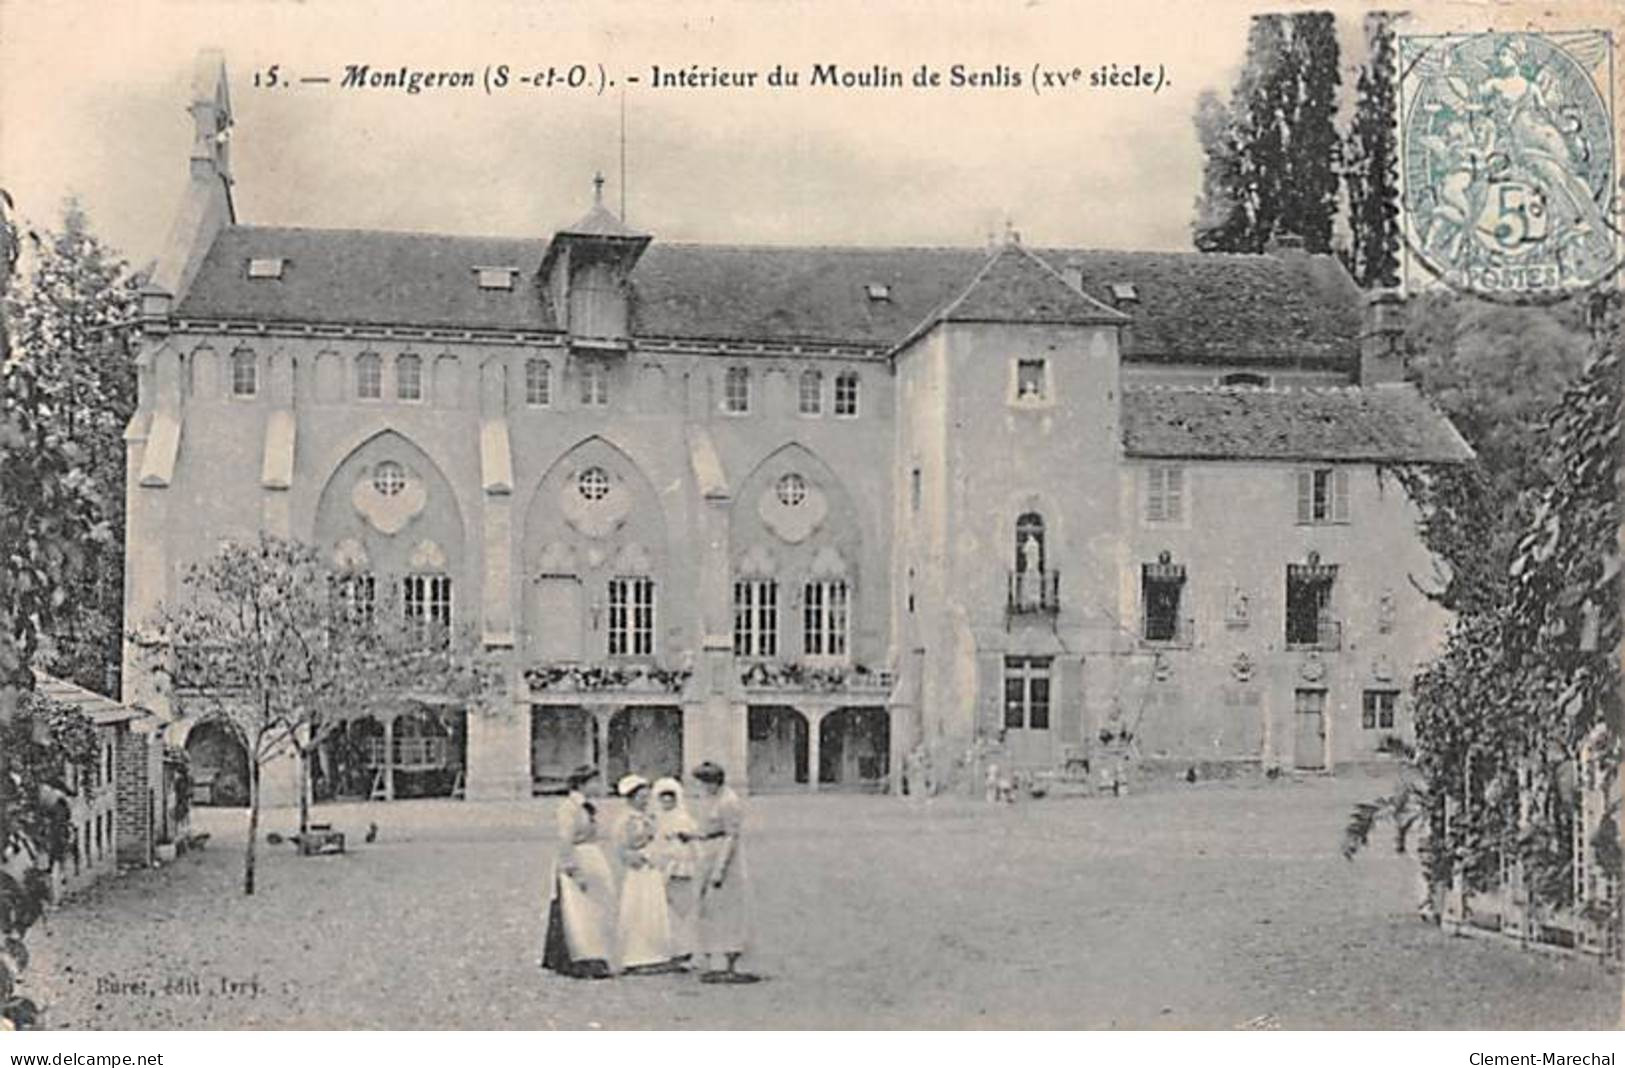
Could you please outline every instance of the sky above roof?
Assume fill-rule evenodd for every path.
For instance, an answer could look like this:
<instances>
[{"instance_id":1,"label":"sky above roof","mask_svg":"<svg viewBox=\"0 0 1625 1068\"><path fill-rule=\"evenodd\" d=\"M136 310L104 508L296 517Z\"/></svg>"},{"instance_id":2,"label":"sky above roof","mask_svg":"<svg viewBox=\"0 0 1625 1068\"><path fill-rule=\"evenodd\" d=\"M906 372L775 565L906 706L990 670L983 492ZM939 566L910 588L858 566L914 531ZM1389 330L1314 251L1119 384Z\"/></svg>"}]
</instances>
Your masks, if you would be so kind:
<instances>
[{"instance_id":1,"label":"sky above roof","mask_svg":"<svg viewBox=\"0 0 1625 1068\"><path fill-rule=\"evenodd\" d=\"M204 46L224 51L236 121L231 144L240 222L543 237L583 216L596 169L608 176L604 201L658 240L738 243L976 245L1011 221L1031 244L1184 250L1201 163L1190 115L1203 87L1228 88L1243 53L1249 7L1231 0L1202 5L1146 0L1130 6L966 3L896 5L883 13L851 2L746 4L404 3L337 2L208 4L138 0L126 5L10 5L0 45L0 177L26 219L50 226L65 195L78 195L98 232L139 265L159 254L184 186L192 126L185 112L195 53ZM510 86L501 92L338 88L346 63L382 69L473 70L509 64ZM1164 88L1032 92L1034 64L1056 69L1162 68ZM922 64L941 72L940 89L840 90L806 84L814 63L867 72L878 66L909 79ZM625 92L628 188L619 183L620 90L520 88L518 76L553 66L561 79L579 62L589 80L641 78ZM754 89L652 88L653 69L689 70L758 71ZM955 63L1020 88L949 87ZM776 64L803 74L798 89L769 88L762 83ZM336 84L302 85L297 78L325 76Z\"/></svg>"}]
</instances>

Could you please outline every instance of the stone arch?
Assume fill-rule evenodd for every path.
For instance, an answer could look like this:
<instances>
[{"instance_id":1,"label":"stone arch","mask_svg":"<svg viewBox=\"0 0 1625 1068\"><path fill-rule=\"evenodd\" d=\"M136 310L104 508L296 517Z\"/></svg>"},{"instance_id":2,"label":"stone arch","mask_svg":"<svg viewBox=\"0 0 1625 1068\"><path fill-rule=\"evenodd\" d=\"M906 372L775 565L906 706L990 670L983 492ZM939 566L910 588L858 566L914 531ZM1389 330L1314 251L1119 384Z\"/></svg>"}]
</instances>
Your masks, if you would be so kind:
<instances>
[{"instance_id":1,"label":"stone arch","mask_svg":"<svg viewBox=\"0 0 1625 1068\"><path fill-rule=\"evenodd\" d=\"M545 660L595 659L608 654L610 583L622 578L644 578L654 581L653 651L645 655L659 656L663 645L664 620L678 610L669 585L673 572L665 506L644 469L628 453L600 435L589 436L563 452L544 472L531 490L522 521L520 558L524 576L523 609L526 635L533 657Z\"/></svg>"},{"instance_id":2,"label":"stone arch","mask_svg":"<svg viewBox=\"0 0 1625 1068\"><path fill-rule=\"evenodd\" d=\"M468 536L464 511L455 488L439 464L413 440L393 428L375 429L357 442L329 470L311 520L312 542L335 563L362 560L379 579L379 592L395 589L388 580L411 573L429 571L451 577L454 618L469 618L479 605L468 548L474 541ZM387 496L377 487L390 487L397 478L405 485Z\"/></svg>"},{"instance_id":3,"label":"stone arch","mask_svg":"<svg viewBox=\"0 0 1625 1068\"><path fill-rule=\"evenodd\" d=\"M753 793L809 785L809 733L812 727L807 716L798 709L787 705L753 704L747 707L747 757L748 781Z\"/></svg>"},{"instance_id":4,"label":"stone arch","mask_svg":"<svg viewBox=\"0 0 1625 1068\"><path fill-rule=\"evenodd\" d=\"M820 735L818 781L822 784L868 790L885 789L890 771L891 712L883 706L845 706L833 710L822 717L818 725Z\"/></svg>"},{"instance_id":5,"label":"stone arch","mask_svg":"<svg viewBox=\"0 0 1625 1068\"><path fill-rule=\"evenodd\" d=\"M234 728L220 716L209 716L190 722L182 745L188 755L195 797L203 804L238 806L248 803L249 767L247 750Z\"/></svg>"},{"instance_id":6,"label":"stone arch","mask_svg":"<svg viewBox=\"0 0 1625 1068\"><path fill-rule=\"evenodd\" d=\"M808 581L844 579L846 586L846 651L840 655L858 659L855 647L866 600L865 581L876 577L863 574L865 540L862 513L844 481L814 451L798 442L789 442L768 453L739 484L730 513L730 573L734 576L763 576L762 559L774 561L771 576L778 582L779 656L791 659L804 655L829 655L811 648L807 641L803 597Z\"/></svg>"}]
</instances>

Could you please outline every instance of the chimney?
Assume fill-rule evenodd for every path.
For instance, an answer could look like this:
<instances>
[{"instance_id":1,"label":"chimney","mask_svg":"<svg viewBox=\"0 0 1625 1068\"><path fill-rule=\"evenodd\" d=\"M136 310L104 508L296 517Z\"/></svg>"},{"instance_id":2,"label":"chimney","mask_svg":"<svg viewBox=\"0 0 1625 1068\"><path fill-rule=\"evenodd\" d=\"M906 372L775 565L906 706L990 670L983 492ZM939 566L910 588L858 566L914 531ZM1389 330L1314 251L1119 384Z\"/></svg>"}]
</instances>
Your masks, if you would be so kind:
<instances>
[{"instance_id":1,"label":"chimney","mask_svg":"<svg viewBox=\"0 0 1625 1068\"><path fill-rule=\"evenodd\" d=\"M1363 387L1400 384L1404 382L1406 369L1403 342L1403 298L1397 290L1383 289L1367 293L1360 339L1359 384Z\"/></svg>"},{"instance_id":2,"label":"chimney","mask_svg":"<svg viewBox=\"0 0 1625 1068\"><path fill-rule=\"evenodd\" d=\"M1063 265L1061 273L1064 280L1070 287L1081 292L1083 291L1083 271L1082 264L1072 259Z\"/></svg>"}]
</instances>

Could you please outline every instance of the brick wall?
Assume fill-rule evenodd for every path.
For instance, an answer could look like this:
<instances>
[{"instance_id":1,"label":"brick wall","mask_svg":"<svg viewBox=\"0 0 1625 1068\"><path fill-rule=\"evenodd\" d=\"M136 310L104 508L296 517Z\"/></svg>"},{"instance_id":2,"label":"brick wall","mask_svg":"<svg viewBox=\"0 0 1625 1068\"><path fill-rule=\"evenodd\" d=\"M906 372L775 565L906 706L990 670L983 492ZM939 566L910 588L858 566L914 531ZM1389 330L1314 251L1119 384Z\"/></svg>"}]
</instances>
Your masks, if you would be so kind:
<instances>
[{"instance_id":1,"label":"brick wall","mask_svg":"<svg viewBox=\"0 0 1625 1068\"><path fill-rule=\"evenodd\" d=\"M152 862L155 842L153 788L149 748L157 744L156 740L125 725L118 732L116 753L117 815L117 850L119 863L131 866L147 866Z\"/></svg>"}]
</instances>

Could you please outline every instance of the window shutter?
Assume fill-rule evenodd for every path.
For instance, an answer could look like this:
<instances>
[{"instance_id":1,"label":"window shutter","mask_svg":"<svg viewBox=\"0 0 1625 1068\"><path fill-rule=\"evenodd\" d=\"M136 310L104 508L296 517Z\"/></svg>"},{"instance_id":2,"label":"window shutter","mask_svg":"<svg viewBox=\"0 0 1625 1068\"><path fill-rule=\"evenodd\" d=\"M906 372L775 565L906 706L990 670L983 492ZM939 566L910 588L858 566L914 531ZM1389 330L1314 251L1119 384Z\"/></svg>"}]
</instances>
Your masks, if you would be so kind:
<instances>
[{"instance_id":1,"label":"window shutter","mask_svg":"<svg viewBox=\"0 0 1625 1068\"><path fill-rule=\"evenodd\" d=\"M1165 518L1164 483L1164 468L1152 467L1147 470L1147 492L1146 519L1150 522L1160 522Z\"/></svg>"},{"instance_id":2,"label":"window shutter","mask_svg":"<svg viewBox=\"0 0 1625 1068\"><path fill-rule=\"evenodd\" d=\"M1164 473L1165 480L1164 517L1167 521L1179 522L1182 518L1182 468L1167 468Z\"/></svg>"},{"instance_id":3,"label":"window shutter","mask_svg":"<svg viewBox=\"0 0 1625 1068\"><path fill-rule=\"evenodd\" d=\"M1333 481L1332 504L1332 521L1338 523L1346 523L1349 519L1349 473L1347 469L1339 468L1334 470Z\"/></svg>"},{"instance_id":4,"label":"window shutter","mask_svg":"<svg viewBox=\"0 0 1625 1068\"><path fill-rule=\"evenodd\" d=\"M1299 470L1297 474L1297 524L1310 524L1313 519L1313 472L1309 470Z\"/></svg>"}]
</instances>

